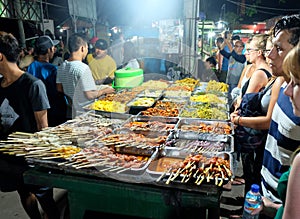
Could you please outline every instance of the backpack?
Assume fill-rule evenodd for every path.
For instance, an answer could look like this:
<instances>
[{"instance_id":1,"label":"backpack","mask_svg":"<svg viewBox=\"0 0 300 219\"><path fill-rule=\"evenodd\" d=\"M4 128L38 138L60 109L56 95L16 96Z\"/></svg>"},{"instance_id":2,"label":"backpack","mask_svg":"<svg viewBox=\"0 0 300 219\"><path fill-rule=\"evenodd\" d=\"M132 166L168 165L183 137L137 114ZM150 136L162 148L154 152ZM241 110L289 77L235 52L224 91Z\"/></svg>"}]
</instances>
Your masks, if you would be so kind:
<instances>
[{"instance_id":1,"label":"backpack","mask_svg":"<svg viewBox=\"0 0 300 219\"><path fill-rule=\"evenodd\" d=\"M264 146L267 136L268 130L259 130L251 128L238 125L235 130L235 139L238 149L245 152L246 151L258 148L261 144ZM268 86L261 91L256 93L246 93L242 98L240 106L238 110L238 114L243 117L250 117L265 116L266 114L262 109L261 105L261 101L266 92L271 89L275 81L274 79Z\"/></svg>"}]
</instances>

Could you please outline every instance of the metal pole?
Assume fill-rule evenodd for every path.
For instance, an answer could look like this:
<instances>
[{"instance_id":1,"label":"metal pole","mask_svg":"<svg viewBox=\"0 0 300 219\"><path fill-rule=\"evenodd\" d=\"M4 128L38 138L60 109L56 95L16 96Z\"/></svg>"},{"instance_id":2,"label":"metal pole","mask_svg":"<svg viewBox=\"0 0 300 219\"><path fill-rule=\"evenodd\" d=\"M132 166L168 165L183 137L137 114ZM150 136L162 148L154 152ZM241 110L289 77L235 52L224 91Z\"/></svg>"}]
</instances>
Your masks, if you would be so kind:
<instances>
[{"instance_id":1,"label":"metal pole","mask_svg":"<svg viewBox=\"0 0 300 219\"><path fill-rule=\"evenodd\" d=\"M42 30L44 36L45 34L44 19L43 10L43 1L42 0L40 2L40 6L41 18Z\"/></svg>"},{"instance_id":2,"label":"metal pole","mask_svg":"<svg viewBox=\"0 0 300 219\"><path fill-rule=\"evenodd\" d=\"M20 45L25 48L26 46L25 35L23 23L22 19L21 6L20 0L16 0L15 3L16 13L17 11L18 26L20 38Z\"/></svg>"},{"instance_id":3,"label":"metal pole","mask_svg":"<svg viewBox=\"0 0 300 219\"><path fill-rule=\"evenodd\" d=\"M201 58L205 57L204 56L204 51L203 53L204 47L203 49L204 43L203 45L204 39L204 20L202 20L202 26L201 30L202 34L201 47Z\"/></svg>"}]
</instances>

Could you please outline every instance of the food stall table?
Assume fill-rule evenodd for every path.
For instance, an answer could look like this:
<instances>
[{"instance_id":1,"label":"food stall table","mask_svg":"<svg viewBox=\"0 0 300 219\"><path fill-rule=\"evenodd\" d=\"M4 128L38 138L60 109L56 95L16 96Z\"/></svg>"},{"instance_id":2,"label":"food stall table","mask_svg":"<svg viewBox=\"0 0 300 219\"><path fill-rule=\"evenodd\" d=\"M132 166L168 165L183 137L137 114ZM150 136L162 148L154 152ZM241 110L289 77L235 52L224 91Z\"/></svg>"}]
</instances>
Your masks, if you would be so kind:
<instances>
[{"instance_id":1,"label":"food stall table","mask_svg":"<svg viewBox=\"0 0 300 219\"><path fill-rule=\"evenodd\" d=\"M68 190L68 197L71 219L82 219L87 210L107 213L111 213L117 215L123 215L147 218L177 218L181 217L198 218L219 218L220 197L222 192L221 188L213 185L203 184L201 186L173 185L168 185L161 183L140 183L136 184L123 182L108 178L98 177L94 177L82 175L65 173L36 166L30 169L24 173L24 179L25 183L33 184L65 189Z\"/></svg>"}]
</instances>

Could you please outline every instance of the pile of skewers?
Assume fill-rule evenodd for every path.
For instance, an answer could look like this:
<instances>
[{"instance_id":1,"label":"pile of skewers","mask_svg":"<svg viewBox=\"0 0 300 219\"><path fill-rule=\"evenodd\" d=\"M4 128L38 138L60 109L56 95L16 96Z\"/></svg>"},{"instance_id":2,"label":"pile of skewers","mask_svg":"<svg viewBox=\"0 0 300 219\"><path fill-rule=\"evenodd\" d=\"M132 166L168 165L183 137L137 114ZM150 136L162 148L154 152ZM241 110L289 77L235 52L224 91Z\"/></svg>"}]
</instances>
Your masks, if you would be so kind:
<instances>
[{"instance_id":1,"label":"pile of skewers","mask_svg":"<svg viewBox=\"0 0 300 219\"><path fill-rule=\"evenodd\" d=\"M63 158L67 158L81 151L80 147L73 146L71 142L63 139L55 138L45 138L37 137L37 134L26 133L20 132L16 132L9 135L7 140L0 141L0 152L4 154L18 156L23 156L26 158L52 159Z\"/></svg>"},{"instance_id":2,"label":"pile of skewers","mask_svg":"<svg viewBox=\"0 0 300 219\"><path fill-rule=\"evenodd\" d=\"M129 170L143 168L148 162L149 158L145 156L138 156L116 153L113 148L105 147L95 147L91 146L91 147L84 148L81 152L71 157L65 162L59 163L58 166L72 167L76 169L91 168L97 168L101 172L113 172L120 173Z\"/></svg>"},{"instance_id":3,"label":"pile of skewers","mask_svg":"<svg viewBox=\"0 0 300 219\"><path fill-rule=\"evenodd\" d=\"M198 140L186 140L182 139L174 142L173 143L174 146L181 149L189 150L193 153L206 153L210 152L214 153L217 152L224 151L224 149L227 145L227 143L222 142L218 141L214 141ZM172 146L172 141L171 144Z\"/></svg>"},{"instance_id":4,"label":"pile of skewers","mask_svg":"<svg viewBox=\"0 0 300 219\"><path fill-rule=\"evenodd\" d=\"M205 179L208 184L210 181L214 181L214 184L218 186L222 186L225 181L230 181L232 174L230 167L229 161L224 159L220 157L216 157L208 158L200 154L196 155L190 155L183 160L185 161L175 163L170 166L168 170L161 175L157 180L157 182L166 180L165 183L169 184L172 182L179 182L183 183L192 182L197 185L200 185Z\"/></svg>"},{"instance_id":5,"label":"pile of skewers","mask_svg":"<svg viewBox=\"0 0 300 219\"><path fill-rule=\"evenodd\" d=\"M171 130L175 128L175 124L170 124L157 121L134 121L124 124L124 127L129 128L131 129L129 130L136 131L136 130L139 131L139 130L146 131L167 131Z\"/></svg>"},{"instance_id":6,"label":"pile of skewers","mask_svg":"<svg viewBox=\"0 0 300 219\"><path fill-rule=\"evenodd\" d=\"M180 127L181 130L184 131L191 131L201 133L210 133L219 134L223 134L227 135L232 133L232 129L230 125L229 124L216 122L210 124L202 122L199 124L185 124Z\"/></svg>"},{"instance_id":7,"label":"pile of skewers","mask_svg":"<svg viewBox=\"0 0 300 219\"><path fill-rule=\"evenodd\" d=\"M112 123L111 119L104 118L101 116L94 114L87 113L86 115L77 117L76 118L56 127L50 127L35 133L16 132L9 135L7 140L0 141L0 152L4 154L19 156L23 156L26 158L48 159L67 158L77 153L81 150L78 146L85 146L86 143L96 138L100 138L112 132Z\"/></svg>"}]
</instances>

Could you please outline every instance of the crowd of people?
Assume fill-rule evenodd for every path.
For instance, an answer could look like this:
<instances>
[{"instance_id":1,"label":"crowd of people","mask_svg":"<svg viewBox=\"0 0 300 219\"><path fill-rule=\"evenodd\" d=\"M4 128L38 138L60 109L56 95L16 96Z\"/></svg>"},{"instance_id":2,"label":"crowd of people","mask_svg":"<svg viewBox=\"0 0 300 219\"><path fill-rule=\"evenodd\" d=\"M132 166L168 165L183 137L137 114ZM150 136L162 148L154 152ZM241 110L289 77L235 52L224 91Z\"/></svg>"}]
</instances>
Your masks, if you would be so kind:
<instances>
[{"instance_id":1,"label":"crowd of people","mask_svg":"<svg viewBox=\"0 0 300 219\"><path fill-rule=\"evenodd\" d=\"M230 116L231 122L235 124L235 136L234 140L235 150L233 154L233 170L237 169L237 163L241 158L243 172L242 176L233 176L232 185L239 184L245 184L244 195L249 191L252 184L260 184L263 197L263 206L253 213L260 214L260 218L300 218L298 209L294 208L299 198L295 188L300 182L296 173L299 163L298 147L300 146L299 129L300 121L298 109L300 103L298 85L300 66L299 57L300 15L297 14L283 17L277 21L273 29L267 34L255 34L244 43L237 35L233 35L228 31L223 32L221 36L217 37L215 42L218 50L215 56L206 59L220 81L228 84L229 88L228 98L231 112ZM241 215L232 215L232 218L241 218ZM292 167L290 161L294 159ZM286 206L288 211L283 210Z\"/></svg>"},{"instance_id":2,"label":"crowd of people","mask_svg":"<svg viewBox=\"0 0 300 219\"><path fill-rule=\"evenodd\" d=\"M270 34L256 34L245 43L237 36L227 31L215 40L219 50L215 58L210 57L206 60L208 68L211 68L221 82L227 83L229 87L229 98L231 109L230 120L235 124L236 134L235 139L234 166L241 157L243 168L243 176L234 176L233 183L245 183L245 195L253 183L261 184L261 192L263 196L263 205L253 213L260 214L260 218L297 218L300 210L295 207L300 196L297 187L300 183L298 171L300 164L299 148L300 144L300 84L300 50L300 14L284 16L276 23ZM134 45L129 41L125 42L122 38L116 45L122 53L123 60L116 62L112 56L115 55L106 40L94 38L90 41L84 35L76 33L69 36L67 49L61 47L58 51L56 47L60 42L45 35L36 39L35 48L28 48L28 52L21 51L17 40L12 34L0 31L0 139L6 139L9 134L15 131L28 132L35 132L50 126L56 126L76 116L77 111L87 102L95 99L103 95L115 92L111 86L117 68L140 68ZM18 191L23 206L30 218L41 218L38 208L38 200L48 218L58 218L59 213L54 201L52 188L24 184L22 174L28 167L21 161L13 161L6 156L0 155L0 191ZM258 106L259 110L251 115L244 112L250 103L250 98L261 93Z\"/></svg>"},{"instance_id":3,"label":"crowd of people","mask_svg":"<svg viewBox=\"0 0 300 219\"><path fill-rule=\"evenodd\" d=\"M260 214L260 218L298 218L296 209L291 210L295 205L297 198L295 194L296 187L289 188L289 184L295 186L298 182L298 177L289 173L291 172L295 173L293 168L297 168L298 155L295 155L296 159L292 166L290 164L291 158L293 153L297 153L300 144L299 133L300 118L297 112L297 107L299 103L297 78L299 77L299 48L300 26L300 14L282 17L275 25L270 35L254 35L246 44L246 50L245 55L249 63L242 72L237 88L235 88L233 96L235 96L232 109L231 120L236 126L235 131L235 158L238 159L241 155L243 168L243 177L245 181L245 189L244 194L250 190L251 184L257 184L261 185L261 192L263 196L263 206L253 214ZM251 102L251 98L259 103ZM284 210L287 207L288 211ZM257 111L249 113L254 110Z\"/></svg>"}]
</instances>

